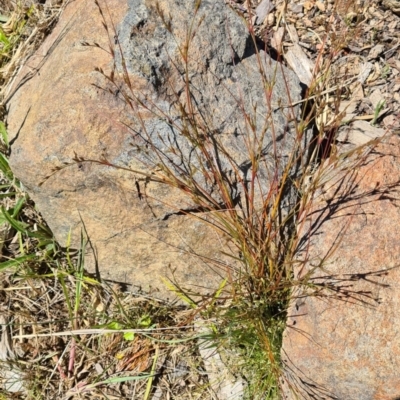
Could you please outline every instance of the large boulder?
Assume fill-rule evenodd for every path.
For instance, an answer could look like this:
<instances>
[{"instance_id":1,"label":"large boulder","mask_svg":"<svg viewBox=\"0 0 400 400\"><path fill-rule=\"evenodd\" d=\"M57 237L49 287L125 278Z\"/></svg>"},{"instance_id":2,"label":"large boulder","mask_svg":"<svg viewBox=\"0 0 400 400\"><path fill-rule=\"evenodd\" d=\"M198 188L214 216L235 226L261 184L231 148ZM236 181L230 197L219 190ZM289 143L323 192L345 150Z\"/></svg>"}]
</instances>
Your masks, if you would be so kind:
<instances>
[{"instance_id":1,"label":"large boulder","mask_svg":"<svg viewBox=\"0 0 400 400\"><path fill-rule=\"evenodd\" d=\"M307 215L300 224L301 228L303 264L295 270L297 278L307 277L307 284L294 291L283 342L282 359L285 365L285 399L323 399L392 400L400 398L400 320L399 316L400 292L400 141L397 136L380 143L365 159L359 154L338 169L326 166L326 180Z\"/></svg>"},{"instance_id":2,"label":"large boulder","mask_svg":"<svg viewBox=\"0 0 400 400\"><path fill-rule=\"evenodd\" d=\"M99 269L103 277L140 286L146 290L151 287L163 290L159 278L173 272L178 282L195 286L196 290L214 289L233 261L222 257L220 251L235 254L221 234L203 221L208 216L192 197L188 196L179 188L155 182L167 167L187 181L188 175L219 204L221 197L213 182L202 171L197 146L183 134L187 121L193 133L193 121L215 146L207 148L225 177L235 203L245 205L243 189L237 180L239 174L242 184L251 178L251 164L247 148L251 144L260 149L259 196L268 192L270 184L275 184L286 162L296 147L301 151L302 140L294 126L300 108L286 106L301 99L301 85L294 74L272 59L261 49L257 52L243 20L220 0L203 0L197 10L195 1L164 0L160 1L131 0L126 7L116 0L100 3L108 30L108 35L103 26L103 20L94 2L87 0L69 4L53 32L20 74L16 90L8 102L8 125L12 147L10 162L16 176L22 181L59 242L65 245L70 229L76 245L83 225L94 249ZM71 162L76 155L91 160L105 159L126 169L118 169L99 163L78 162L53 174L53 170ZM295 202L294 189L286 188L287 204ZM188 63L184 62L189 35ZM115 59L110 55L109 44L114 47ZM290 172L295 176L299 161ZM94 259L88 260L88 267L94 267ZM190 81L190 95L184 81ZM188 112L188 118L182 118L182 112ZM188 109L189 97L194 107ZM199 218L194 218L187 213L195 213Z\"/></svg>"}]
</instances>

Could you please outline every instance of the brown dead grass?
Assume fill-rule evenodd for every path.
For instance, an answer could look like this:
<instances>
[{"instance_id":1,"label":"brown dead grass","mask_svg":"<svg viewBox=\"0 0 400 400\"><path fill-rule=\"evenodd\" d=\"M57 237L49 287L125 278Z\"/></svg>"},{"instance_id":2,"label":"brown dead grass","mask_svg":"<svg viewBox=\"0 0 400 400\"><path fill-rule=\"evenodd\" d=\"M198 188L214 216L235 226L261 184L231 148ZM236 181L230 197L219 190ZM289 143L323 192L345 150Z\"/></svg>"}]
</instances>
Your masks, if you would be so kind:
<instances>
[{"instance_id":1,"label":"brown dead grass","mask_svg":"<svg viewBox=\"0 0 400 400\"><path fill-rule=\"evenodd\" d=\"M178 396L182 399L191 398L197 394L209 399L206 394L209 390L207 377L202 367L202 362L191 339L195 334L193 326L179 327L186 318L186 311L181 307L122 291L116 284L112 287L106 282L98 284L93 277L84 276L79 308L72 318L67 302L76 299L79 278L68 268L62 265L63 255L56 270L50 265L30 265L29 269L20 269L12 275L3 272L3 283L0 291L3 306L1 312L9 324L9 332L13 345L13 352L16 357L15 365L19 370L24 381L24 391L12 397L17 399L92 398L131 398L135 392L142 399L149 380L148 376L154 362L157 374L152 378L165 398L169 395ZM144 334L136 333L125 337L121 329L133 332L144 330ZM128 380L140 376L144 378L133 381Z\"/></svg>"}]
</instances>

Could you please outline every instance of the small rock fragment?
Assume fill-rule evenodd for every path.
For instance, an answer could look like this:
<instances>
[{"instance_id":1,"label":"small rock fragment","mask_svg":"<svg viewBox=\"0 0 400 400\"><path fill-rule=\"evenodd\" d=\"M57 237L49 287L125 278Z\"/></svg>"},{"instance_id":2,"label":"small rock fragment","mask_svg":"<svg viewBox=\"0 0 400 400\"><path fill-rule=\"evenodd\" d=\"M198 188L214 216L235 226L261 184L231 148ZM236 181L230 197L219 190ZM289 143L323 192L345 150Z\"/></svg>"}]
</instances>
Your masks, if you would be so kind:
<instances>
[{"instance_id":1,"label":"small rock fragment","mask_svg":"<svg viewBox=\"0 0 400 400\"><path fill-rule=\"evenodd\" d=\"M352 144L356 146L360 146L365 144L374 139L384 136L386 130L376 127L372 126L369 122L361 120L357 120L352 123L349 129L340 133L336 139L340 142L347 142Z\"/></svg>"},{"instance_id":2,"label":"small rock fragment","mask_svg":"<svg viewBox=\"0 0 400 400\"><path fill-rule=\"evenodd\" d=\"M273 48L279 51L281 51L283 38L285 32L285 28L280 26L274 34L272 39L271 40L271 44Z\"/></svg>"},{"instance_id":3,"label":"small rock fragment","mask_svg":"<svg viewBox=\"0 0 400 400\"><path fill-rule=\"evenodd\" d=\"M382 2L385 7L389 9L394 13L398 15L400 15L400 0L383 0L383 2Z\"/></svg>"},{"instance_id":4,"label":"small rock fragment","mask_svg":"<svg viewBox=\"0 0 400 400\"><path fill-rule=\"evenodd\" d=\"M359 75L357 79L359 83L360 82L362 84L366 81L370 74L373 68L373 64L369 62L366 62L361 66Z\"/></svg>"},{"instance_id":5,"label":"small rock fragment","mask_svg":"<svg viewBox=\"0 0 400 400\"><path fill-rule=\"evenodd\" d=\"M367 60L372 60L378 58L379 55L383 52L385 48L384 45L380 44L376 44L371 50L367 58L369 59Z\"/></svg>"},{"instance_id":6,"label":"small rock fragment","mask_svg":"<svg viewBox=\"0 0 400 400\"><path fill-rule=\"evenodd\" d=\"M314 3L311 1L305 1L303 4L304 8L308 11L312 9L314 7Z\"/></svg>"},{"instance_id":7,"label":"small rock fragment","mask_svg":"<svg viewBox=\"0 0 400 400\"><path fill-rule=\"evenodd\" d=\"M313 76L314 64L307 56L299 45L296 44L287 51L286 56L286 60L289 65L297 75L302 83L309 86L312 80Z\"/></svg>"},{"instance_id":8,"label":"small rock fragment","mask_svg":"<svg viewBox=\"0 0 400 400\"><path fill-rule=\"evenodd\" d=\"M298 14L302 13L303 11L303 5L301 4L290 4L289 8L293 13Z\"/></svg>"},{"instance_id":9,"label":"small rock fragment","mask_svg":"<svg viewBox=\"0 0 400 400\"><path fill-rule=\"evenodd\" d=\"M387 116L382 120L384 126L389 129L399 129L400 127L400 118L392 114Z\"/></svg>"},{"instance_id":10,"label":"small rock fragment","mask_svg":"<svg viewBox=\"0 0 400 400\"><path fill-rule=\"evenodd\" d=\"M316 4L316 6L320 11L325 12L326 9L324 4L320 1L316 1L315 6Z\"/></svg>"},{"instance_id":11,"label":"small rock fragment","mask_svg":"<svg viewBox=\"0 0 400 400\"><path fill-rule=\"evenodd\" d=\"M260 4L257 7L255 11L256 13L256 24L262 24L267 17L269 13L273 10L275 6L272 4L270 0L262 0Z\"/></svg>"}]
</instances>

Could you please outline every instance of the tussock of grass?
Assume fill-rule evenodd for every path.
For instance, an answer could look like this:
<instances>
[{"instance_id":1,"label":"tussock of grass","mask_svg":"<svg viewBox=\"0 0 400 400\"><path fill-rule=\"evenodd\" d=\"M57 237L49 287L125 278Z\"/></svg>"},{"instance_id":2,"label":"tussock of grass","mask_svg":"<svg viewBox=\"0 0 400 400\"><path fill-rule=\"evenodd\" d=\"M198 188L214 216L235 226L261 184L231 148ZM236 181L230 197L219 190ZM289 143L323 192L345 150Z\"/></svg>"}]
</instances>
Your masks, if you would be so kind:
<instances>
[{"instance_id":1,"label":"tussock of grass","mask_svg":"<svg viewBox=\"0 0 400 400\"><path fill-rule=\"evenodd\" d=\"M290 205L286 197L288 187L302 187L303 174L294 175L293 171L305 166L311 150L304 147L306 128L310 120L294 125L292 135L297 138L284 165L279 150L279 144L274 141L275 130L274 121L271 117L275 104L267 100L267 117L258 125L267 126L269 130L261 131L254 122L256 118L238 99L238 106L242 110L248 136L245 141L250 167L250 177L245 177L216 133L218 128L207 125L208 118L202 116L202 110L198 110L189 79L192 67L191 44L203 19L197 16L201 2L194 8L193 19L188 25L187 41L181 45L179 66L183 71L185 97L183 101L176 92L175 101L179 122L152 104L145 95L134 91L121 47L110 47L109 52L122 59L122 72L114 70L108 75L98 69L106 81L120 91L125 102L130 109L135 122L141 129L140 134L152 155L157 171L156 175L147 177L162 184L177 188L204 213L188 214L209 224L228 238L237 252L232 258L232 270L223 289L206 299L177 281L182 299L190 299L190 307L194 306L192 299L196 299L195 304L200 315L217 321L213 324L214 338L222 347L237 349L239 355L246 360L238 372L247 377L250 398L275 398L279 392L280 362L280 343L285 325L286 310L294 282L291 272L296 259L297 242L294 225L301 204L297 202ZM151 113L169 122L172 128L192 151L191 157L196 160L196 172L181 167L181 164L190 165L191 161L185 159L183 154L178 155L179 162L174 162L176 149L170 152L161 150L142 118L143 113ZM265 90L265 98L270 100L274 81L274 74L265 73L262 57L258 54L260 81ZM272 133L273 160L271 164L263 157L264 135ZM239 187L246 200L238 204L231 195L233 187ZM260 189L263 185L260 180L263 174L272 177L269 188L264 194ZM171 16L167 17L158 9L160 19L171 34ZM225 174L220 165L221 156L232 170L232 175ZM289 104L287 115L296 115L293 107ZM96 162L119 167L103 159ZM207 182L214 182L212 190L207 186ZM85 157L77 157L80 162ZM317 160L315 151L313 161Z\"/></svg>"}]
</instances>

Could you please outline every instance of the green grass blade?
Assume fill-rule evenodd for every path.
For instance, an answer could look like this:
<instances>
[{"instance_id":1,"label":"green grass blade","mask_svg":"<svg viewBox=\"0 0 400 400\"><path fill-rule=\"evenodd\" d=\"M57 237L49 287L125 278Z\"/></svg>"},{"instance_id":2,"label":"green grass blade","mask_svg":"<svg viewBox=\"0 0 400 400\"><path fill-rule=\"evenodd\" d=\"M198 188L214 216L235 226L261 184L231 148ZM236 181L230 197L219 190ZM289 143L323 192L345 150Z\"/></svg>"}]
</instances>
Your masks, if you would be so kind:
<instances>
[{"instance_id":1,"label":"green grass blade","mask_svg":"<svg viewBox=\"0 0 400 400\"><path fill-rule=\"evenodd\" d=\"M4 122L0 121L0 134L8 150L9 147L9 144L8 135ZM1 14L0 16L0 22L1 20Z\"/></svg>"},{"instance_id":2,"label":"green grass blade","mask_svg":"<svg viewBox=\"0 0 400 400\"><path fill-rule=\"evenodd\" d=\"M193 309L197 307L196 303L192 300L186 295L177 288L167 279L163 277L161 277L161 279L166 287L171 291L176 294L179 298L189 305Z\"/></svg>"},{"instance_id":3,"label":"green grass blade","mask_svg":"<svg viewBox=\"0 0 400 400\"><path fill-rule=\"evenodd\" d=\"M66 256L67 262L70 268L74 267L73 266L70 255L71 237L71 229L70 229L68 234L66 246Z\"/></svg>"},{"instance_id":4,"label":"green grass blade","mask_svg":"<svg viewBox=\"0 0 400 400\"><path fill-rule=\"evenodd\" d=\"M1 212L2 214L10 225L18 232L28 234L27 228L29 225L25 223L21 222L17 220L7 212L4 207L1 207Z\"/></svg>"},{"instance_id":5,"label":"green grass blade","mask_svg":"<svg viewBox=\"0 0 400 400\"><path fill-rule=\"evenodd\" d=\"M144 400L148 400L150 396L154 378L157 361L158 359L159 348L157 345L150 374L146 387L145 395L144 396Z\"/></svg>"},{"instance_id":6,"label":"green grass blade","mask_svg":"<svg viewBox=\"0 0 400 400\"><path fill-rule=\"evenodd\" d=\"M73 309L68 291L67 285L66 285L64 277L62 274L55 274L55 275L58 279L61 285L63 293L65 298L69 316L71 323L72 325L73 323Z\"/></svg>"},{"instance_id":7,"label":"green grass blade","mask_svg":"<svg viewBox=\"0 0 400 400\"><path fill-rule=\"evenodd\" d=\"M6 193L0 193L0 199L13 197L17 195L17 193L15 192L8 192ZM1 191L1 187L0 189ZM9 188L9 185L8 186Z\"/></svg>"},{"instance_id":8,"label":"green grass blade","mask_svg":"<svg viewBox=\"0 0 400 400\"><path fill-rule=\"evenodd\" d=\"M9 163L6 157L1 153L0 154L0 169L1 171L10 182L11 182L14 180L14 176L9 165Z\"/></svg>"},{"instance_id":9,"label":"green grass blade","mask_svg":"<svg viewBox=\"0 0 400 400\"><path fill-rule=\"evenodd\" d=\"M67 396L69 398L76 395L82 393L87 392L99 386L107 385L108 384L121 383L131 381L136 381L141 380L148 379L150 375L148 374L142 374L144 375L132 376L127 376L115 377L111 378L91 384L85 385L77 388L71 389L68 391Z\"/></svg>"},{"instance_id":10,"label":"green grass blade","mask_svg":"<svg viewBox=\"0 0 400 400\"><path fill-rule=\"evenodd\" d=\"M85 249L86 245L83 233L81 231L81 237L77 268L76 285L75 301L74 310L75 321L77 321L77 317L81 301L82 294L82 290L84 279L84 263Z\"/></svg>"},{"instance_id":11,"label":"green grass blade","mask_svg":"<svg viewBox=\"0 0 400 400\"><path fill-rule=\"evenodd\" d=\"M21 265L23 263L30 260L37 258L36 254L28 254L30 255L26 255L12 259L0 263L0 271L9 268L17 267Z\"/></svg>"},{"instance_id":12,"label":"green grass blade","mask_svg":"<svg viewBox=\"0 0 400 400\"><path fill-rule=\"evenodd\" d=\"M27 198L25 196L18 199L16 204L12 209L12 216L15 220L17 218L20 212L26 203Z\"/></svg>"},{"instance_id":13,"label":"green grass blade","mask_svg":"<svg viewBox=\"0 0 400 400\"><path fill-rule=\"evenodd\" d=\"M181 339L159 339L145 333L141 332L140 335L152 340L152 341L160 343L173 344L187 343L188 342L202 338L205 338L205 335L197 335Z\"/></svg>"},{"instance_id":14,"label":"green grass blade","mask_svg":"<svg viewBox=\"0 0 400 400\"><path fill-rule=\"evenodd\" d=\"M228 279L226 278L220 283L219 287L216 292L214 296L214 300L219 298L228 281Z\"/></svg>"},{"instance_id":15,"label":"green grass blade","mask_svg":"<svg viewBox=\"0 0 400 400\"><path fill-rule=\"evenodd\" d=\"M140 380L147 379L152 375L149 374L143 374L145 375L131 376L126 376L110 378L98 383L92 386L97 386L103 384L107 384L120 383L124 382Z\"/></svg>"},{"instance_id":16,"label":"green grass blade","mask_svg":"<svg viewBox=\"0 0 400 400\"><path fill-rule=\"evenodd\" d=\"M2 54L4 54L7 52L9 45L10 47L10 42L8 38L2 30L0 28L0 43L4 44L3 45Z\"/></svg>"}]
</instances>

